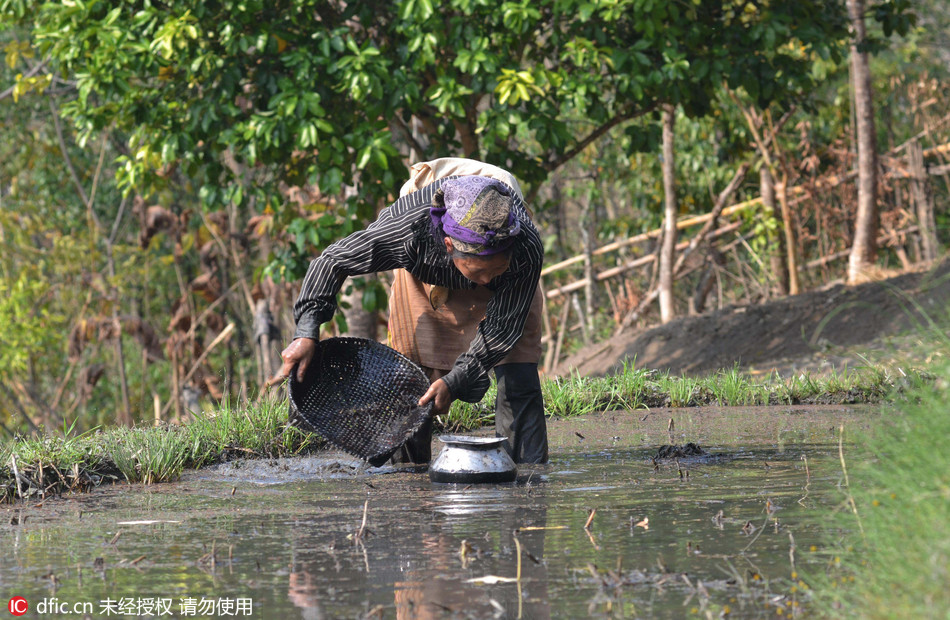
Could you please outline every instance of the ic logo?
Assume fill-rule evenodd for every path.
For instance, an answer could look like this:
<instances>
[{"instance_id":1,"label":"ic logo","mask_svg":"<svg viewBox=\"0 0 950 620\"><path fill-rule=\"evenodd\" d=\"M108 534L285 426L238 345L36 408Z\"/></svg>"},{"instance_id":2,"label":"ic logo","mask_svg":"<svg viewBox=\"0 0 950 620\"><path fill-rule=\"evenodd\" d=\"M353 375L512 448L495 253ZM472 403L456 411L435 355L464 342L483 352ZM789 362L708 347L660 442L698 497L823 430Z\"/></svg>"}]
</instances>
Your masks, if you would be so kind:
<instances>
[{"instance_id":1,"label":"ic logo","mask_svg":"<svg viewBox=\"0 0 950 620\"><path fill-rule=\"evenodd\" d=\"M17 595L16 597L11 598L8 604L8 609L11 614L15 616L23 616L28 610L28 603L26 599Z\"/></svg>"}]
</instances>

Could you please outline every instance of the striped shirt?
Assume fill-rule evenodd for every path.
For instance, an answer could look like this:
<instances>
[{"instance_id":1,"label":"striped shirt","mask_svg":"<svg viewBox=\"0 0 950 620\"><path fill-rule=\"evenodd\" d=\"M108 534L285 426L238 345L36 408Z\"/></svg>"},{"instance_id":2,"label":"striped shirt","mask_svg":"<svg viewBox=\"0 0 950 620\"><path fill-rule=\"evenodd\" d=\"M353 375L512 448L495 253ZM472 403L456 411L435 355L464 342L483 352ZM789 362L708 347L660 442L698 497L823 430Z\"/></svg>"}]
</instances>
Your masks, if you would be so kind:
<instances>
[{"instance_id":1,"label":"striped shirt","mask_svg":"<svg viewBox=\"0 0 950 620\"><path fill-rule=\"evenodd\" d=\"M293 311L297 325L295 338L304 337L318 339L320 324L330 320L337 307L336 297L347 277L401 268L408 271L422 282L451 289L474 289L477 285L463 276L440 243L432 236L429 211L435 191L446 181L458 176L439 179L417 191L404 196L382 211L371 225L331 245L311 262ZM490 385L488 372L511 351L521 336L539 280L543 257L542 241L520 198L515 194L513 207L522 223L521 231L513 247L509 269L486 286L494 292L468 351L459 356L450 372L443 378L454 398L470 402L480 401Z\"/></svg>"}]
</instances>

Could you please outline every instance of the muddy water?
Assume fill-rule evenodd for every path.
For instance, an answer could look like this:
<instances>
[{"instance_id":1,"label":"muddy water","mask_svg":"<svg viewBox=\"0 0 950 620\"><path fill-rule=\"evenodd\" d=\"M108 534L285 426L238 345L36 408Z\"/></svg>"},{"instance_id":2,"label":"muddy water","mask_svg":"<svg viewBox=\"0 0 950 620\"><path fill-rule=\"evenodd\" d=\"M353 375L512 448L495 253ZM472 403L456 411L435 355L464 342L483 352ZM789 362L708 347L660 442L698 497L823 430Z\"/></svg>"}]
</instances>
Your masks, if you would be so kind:
<instances>
[{"instance_id":1,"label":"muddy water","mask_svg":"<svg viewBox=\"0 0 950 620\"><path fill-rule=\"evenodd\" d=\"M854 431L876 413L860 408L701 409L604 414L550 425L551 464L519 467L518 482L504 485L433 485L423 471L364 468L342 454L278 461L244 461L189 474L182 482L148 487L118 485L85 495L4 509L0 531L0 597L23 596L32 606L26 617L37 617L38 607L86 611L91 616L313 618L473 618L684 617L729 612L732 617L771 617L807 608L807 591L798 573L828 560L821 548L829 511L840 504L839 425ZM671 443L698 442L712 457L653 463L651 455Z\"/></svg>"}]
</instances>

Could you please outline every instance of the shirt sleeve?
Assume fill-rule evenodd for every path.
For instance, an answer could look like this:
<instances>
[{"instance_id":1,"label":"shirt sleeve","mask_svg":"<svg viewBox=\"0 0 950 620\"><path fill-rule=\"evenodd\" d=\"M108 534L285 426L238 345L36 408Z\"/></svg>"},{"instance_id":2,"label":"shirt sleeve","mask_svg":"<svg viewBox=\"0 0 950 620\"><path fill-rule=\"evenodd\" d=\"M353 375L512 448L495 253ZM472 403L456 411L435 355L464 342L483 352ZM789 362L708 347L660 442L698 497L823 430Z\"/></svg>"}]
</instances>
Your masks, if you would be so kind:
<instances>
[{"instance_id":1,"label":"shirt sleeve","mask_svg":"<svg viewBox=\"0 0 950 620\"><path fill-rule=\"evenodd\" d=\"M413 210L404 208L409 201L401 200L381 212L377 220L365 229L352 234L326 248L320 256L311 261L294 308L294 316L296 324L295 339L303 337L318 339L320 325L332 318L337 306L336 298L347 277L369 274L407 266L409 258L406 241L412 236Z\"/></svg>"},{"instance_id":2,"label":"shirt sleeve","mask_svg":"<svg viewBox=\"0 0 950 620\"><path fill-rule=\"evenodd\" d=\"M543 249L540 238L532 226L527 231L521 250L513 259L508 271L497 279L497 290L487 304L485 317L479 325L469 350L457 359L451 371L443 378L453 397L468 402L479 402L490 387L489 371L511 351L522 335L540 277Z\"/></svg>"}]
</instances>

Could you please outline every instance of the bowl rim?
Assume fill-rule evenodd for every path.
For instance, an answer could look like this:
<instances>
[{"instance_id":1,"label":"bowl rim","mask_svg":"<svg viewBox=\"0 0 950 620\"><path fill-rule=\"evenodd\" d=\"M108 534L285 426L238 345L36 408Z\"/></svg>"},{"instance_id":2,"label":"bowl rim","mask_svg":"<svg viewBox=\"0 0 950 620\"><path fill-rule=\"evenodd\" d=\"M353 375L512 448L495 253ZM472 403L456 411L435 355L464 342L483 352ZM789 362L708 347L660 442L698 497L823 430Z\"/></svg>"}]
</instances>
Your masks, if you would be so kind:
<instances>
[{"instance_id":1,"label":"bowl rim","mask_svg":"<svg viewBox=\"0 0 950 620\"><path fill-rule=\"evenodd\" d=\"M464 445L484 447L496 445L500 445L507 439L504 437L486 437L449 434L437 436L439 440L446 445Z\"/></svg>"}]
</instances>

